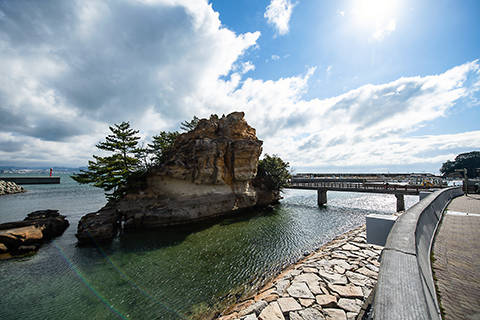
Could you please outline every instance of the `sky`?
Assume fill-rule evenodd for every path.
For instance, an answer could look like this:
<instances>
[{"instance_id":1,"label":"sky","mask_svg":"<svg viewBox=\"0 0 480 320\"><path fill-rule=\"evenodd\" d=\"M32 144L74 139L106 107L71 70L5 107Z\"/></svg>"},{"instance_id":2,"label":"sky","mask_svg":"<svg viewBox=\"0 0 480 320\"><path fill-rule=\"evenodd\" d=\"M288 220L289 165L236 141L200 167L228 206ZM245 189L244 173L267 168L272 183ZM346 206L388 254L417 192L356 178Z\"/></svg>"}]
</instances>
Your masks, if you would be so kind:
<instances>
[{"instance_id":1,"label":"sky","mask_svg":"<svg viewBox=\"0 0 480 320\"><path fill-rule=\"evenodd\" d=\"M0 165L29 166L86 166L92 155L103 155L95 146L110 133L109 127L127 120L147 144L159 131L178 131L182 121L239 111L245 112L245 118L263 142L263 152L280 156L296 173L315 172L426 172L438 174L442 163L461 153L480 149L480 1L476 0L382 0L109 0L0 0Z\"/></svg>"}]
</instances>

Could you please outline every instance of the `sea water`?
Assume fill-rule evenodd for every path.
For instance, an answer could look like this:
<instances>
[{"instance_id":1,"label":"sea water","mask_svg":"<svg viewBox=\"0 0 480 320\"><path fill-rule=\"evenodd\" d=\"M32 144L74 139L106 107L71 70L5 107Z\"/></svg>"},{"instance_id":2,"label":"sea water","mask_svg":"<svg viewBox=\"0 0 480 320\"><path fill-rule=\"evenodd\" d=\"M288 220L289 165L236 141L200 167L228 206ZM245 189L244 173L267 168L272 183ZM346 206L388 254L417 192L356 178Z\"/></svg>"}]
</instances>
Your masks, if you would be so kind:
<instances>
[{"instance_id":1,"label":"sea water","mask_svg":"<svg viewBox=\"0 0 480 320\"><path fill-rule=\"evenodd\" d=\"M67 175L61 175L61 185L25 185L26 193L0 197L0 222L22 220L33 210L56 209L69 220L70 226L63 235L43 245L37 254L17 259L0 261L0 319L195 319L207 317L243 296L250 294L283 269L337 236L364 224L366 214L392 214L396 208L396 198L392 195L328 192L328 204L324 207L317 207L315 191L301 190L287 190L278 206L272 211L253 210L237 216L231 216L185 228L153 230L120 234L111 243L90 247L78 246L75 236L78 220L86 213L96 211L106 203L103 190L78 184ZM406 208L418 201L418 196L405 196Z\"/></svg>"}]
</instances>

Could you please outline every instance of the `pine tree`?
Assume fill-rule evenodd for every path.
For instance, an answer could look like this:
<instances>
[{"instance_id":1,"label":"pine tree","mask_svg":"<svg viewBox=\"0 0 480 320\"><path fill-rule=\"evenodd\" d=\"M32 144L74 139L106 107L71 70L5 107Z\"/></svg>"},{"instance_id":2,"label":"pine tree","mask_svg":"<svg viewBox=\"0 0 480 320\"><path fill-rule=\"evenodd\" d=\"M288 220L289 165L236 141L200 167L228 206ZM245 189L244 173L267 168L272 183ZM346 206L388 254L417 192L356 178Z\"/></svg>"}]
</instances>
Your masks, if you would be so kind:
<instances>
[{"instance_id":1,"label":"pine tree","mask_svg":"<svg viewBox=\"0 0 480 320\"><path fill-rule=\"evenodd\" d=\"M191 121L185 121L180 124L180 128L185 131L188 132L194 130L200 119L197 117L195 115Z\"/></svg>"},{"instance_id":2,"label":"pine tree","mask_svg":"<svg viewBox=\"0 0 480 320\"><path fill-rule=\"evenodd\" d=\"M177 132L170 132L162 131L156 136L152 136L152 143L148 144L149 150L153 155L153 165L160 165L166 152L173 144L176 137L180 134Z\"/></svg>"},{"instance_id":3,"label":"pine tree","mask_svg":"<svg viewBox=\"0 0 480 320\"><path fill-rule=\"evenodd\" d=\"M105 189L108 200L113 200L119 197L119 188L126 185L128 181L139 177L143 171L143 167L139 158L135 156L140 152L137 146L139 138L135 135L140 131L130 128L129 122L123 122L119 125L110 126L109 128L112 133L106 137L106 141L99 143L95 146L99 149L111 152L112 155L104 157L93 155L94 160L88 163L88 170L83 170L78 174L71 175L73 179L82 184L93 184L93 186Z\"/></svg>"}]
</instances>

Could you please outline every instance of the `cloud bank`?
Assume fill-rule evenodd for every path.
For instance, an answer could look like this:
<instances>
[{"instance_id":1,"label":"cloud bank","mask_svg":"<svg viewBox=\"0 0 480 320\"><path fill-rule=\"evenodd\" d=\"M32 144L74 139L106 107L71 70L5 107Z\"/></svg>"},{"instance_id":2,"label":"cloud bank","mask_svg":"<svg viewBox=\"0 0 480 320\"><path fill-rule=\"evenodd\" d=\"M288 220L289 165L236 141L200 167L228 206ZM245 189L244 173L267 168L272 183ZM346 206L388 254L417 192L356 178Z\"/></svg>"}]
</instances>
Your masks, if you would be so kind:
<instances>
[{"instance_id":1,"label":"cloud bank","mask_svg":"<svg viewBox=\"0 0 480 320\"><path fill-rule=\"evenodd\" d=\"M457 148L480 148L480 131L431 136L415 136L416 130L438 118L447 116L459 101L470 100L473 104L480 88L480 67L478 61L468 62L435 76L402 78L382 85L366 85L336 97L308 100L301 99L308 90L309 80L317 69L311 68L299 75L272 80L251 79L247 73L256 67L248 58L250 52L256 50L260 32L236 34L222 26L218 15L206 1L193 0L117 1L52 1L22 1L0 2L0 153L0 165L86 165L92 154L99 154L94 145L108 134L108 126L128 120L147 140L162 130L177 130L180 121L189 120L194 116L207 117L214 113L221 115L234 111L245 111L247 120L257 131L257 136L264 141L264 152L279 155L297 169L332 170L442 162L453 157Z\"/></svg>"}]
</instances>

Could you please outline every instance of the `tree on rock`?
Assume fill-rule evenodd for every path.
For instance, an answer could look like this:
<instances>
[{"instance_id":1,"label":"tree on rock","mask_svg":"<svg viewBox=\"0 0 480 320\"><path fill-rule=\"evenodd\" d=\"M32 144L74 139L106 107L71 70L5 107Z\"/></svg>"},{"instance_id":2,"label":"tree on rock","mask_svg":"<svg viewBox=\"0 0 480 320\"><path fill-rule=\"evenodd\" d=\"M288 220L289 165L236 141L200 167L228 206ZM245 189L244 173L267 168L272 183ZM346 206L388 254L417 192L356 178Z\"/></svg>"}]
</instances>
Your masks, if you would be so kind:
<instances>
[{"instance_id":1,"label":"tree on rock","mask_svg":"<svg viewBox=\"0 0 480 320\"><path fill-rule=\"evenodd\" d=\"M441 169L440 167L440 172L445 176L455 172L456 169L462 169L467 168L467 175L470 179L478 176L477 168L480 168L480 151L471 151L473 152L459 154L454 161L447 160L444 164L443 162Z\"/></svg>"},{"instance_id":2,"label":"tree on rock","mask_svg":"<svg viewBox=\"0 0 480 320\"><path fill-rule=\"evenodd\" d=\"M149 150L153 155L152 161L154 165L160 165L167 150L170 149L179 133L177 131L171 132L162 131L157 135L152 137L152 143L148 144Z\"/></svg>"},{"instance_id":3,"label":"tree on rock","mask_svg":"<svg viewBox=\"0 0 480 320\"><path fill-rule=\"evenodd\" d=\"M258 171L257 175L261 178L265 179L267 186L271 188L271 190L277 191L281 191L289 185L288 181L291 177L291 173L289 169L289 163L282 160L279 156L275 155L271 156L267 154L265 154L264 158L258 162Z\"/></svg>"},{"instance_id":4,"label":"tree on rock","mask_svg":"<svg viewBox=\"0 0 480 320\"><path fill-rule=\"evenodd\" d=\"M109 200L113 200L119 197L119 188L126 185L127 183L135 180L143 175L144 169L138 155L140 153L137 145L140 138L135 135L140 131L131 128L129 122L123 122L119 125L110 126L109 128L112 133L106 137L106 141L100 142L95 147L112 153L112 155L104 157L93 155L94 160L88 163L88 170L81 170L80 173L72 175L73 179L82 184L87 184L91 183L96 187L104 189Z\"/></svg>"},{"instance_id":5,"label":"tree on rock","mask_svg":"<svg viewBox=\"0 0 480 320\"><path fill-rule=\"evenodd\" d=\"M195 115L191 121L185 121L180 124L180 128L185 131L188 132L194 130L200 119L197 117Z\"/></svg>"}]
</instances>

